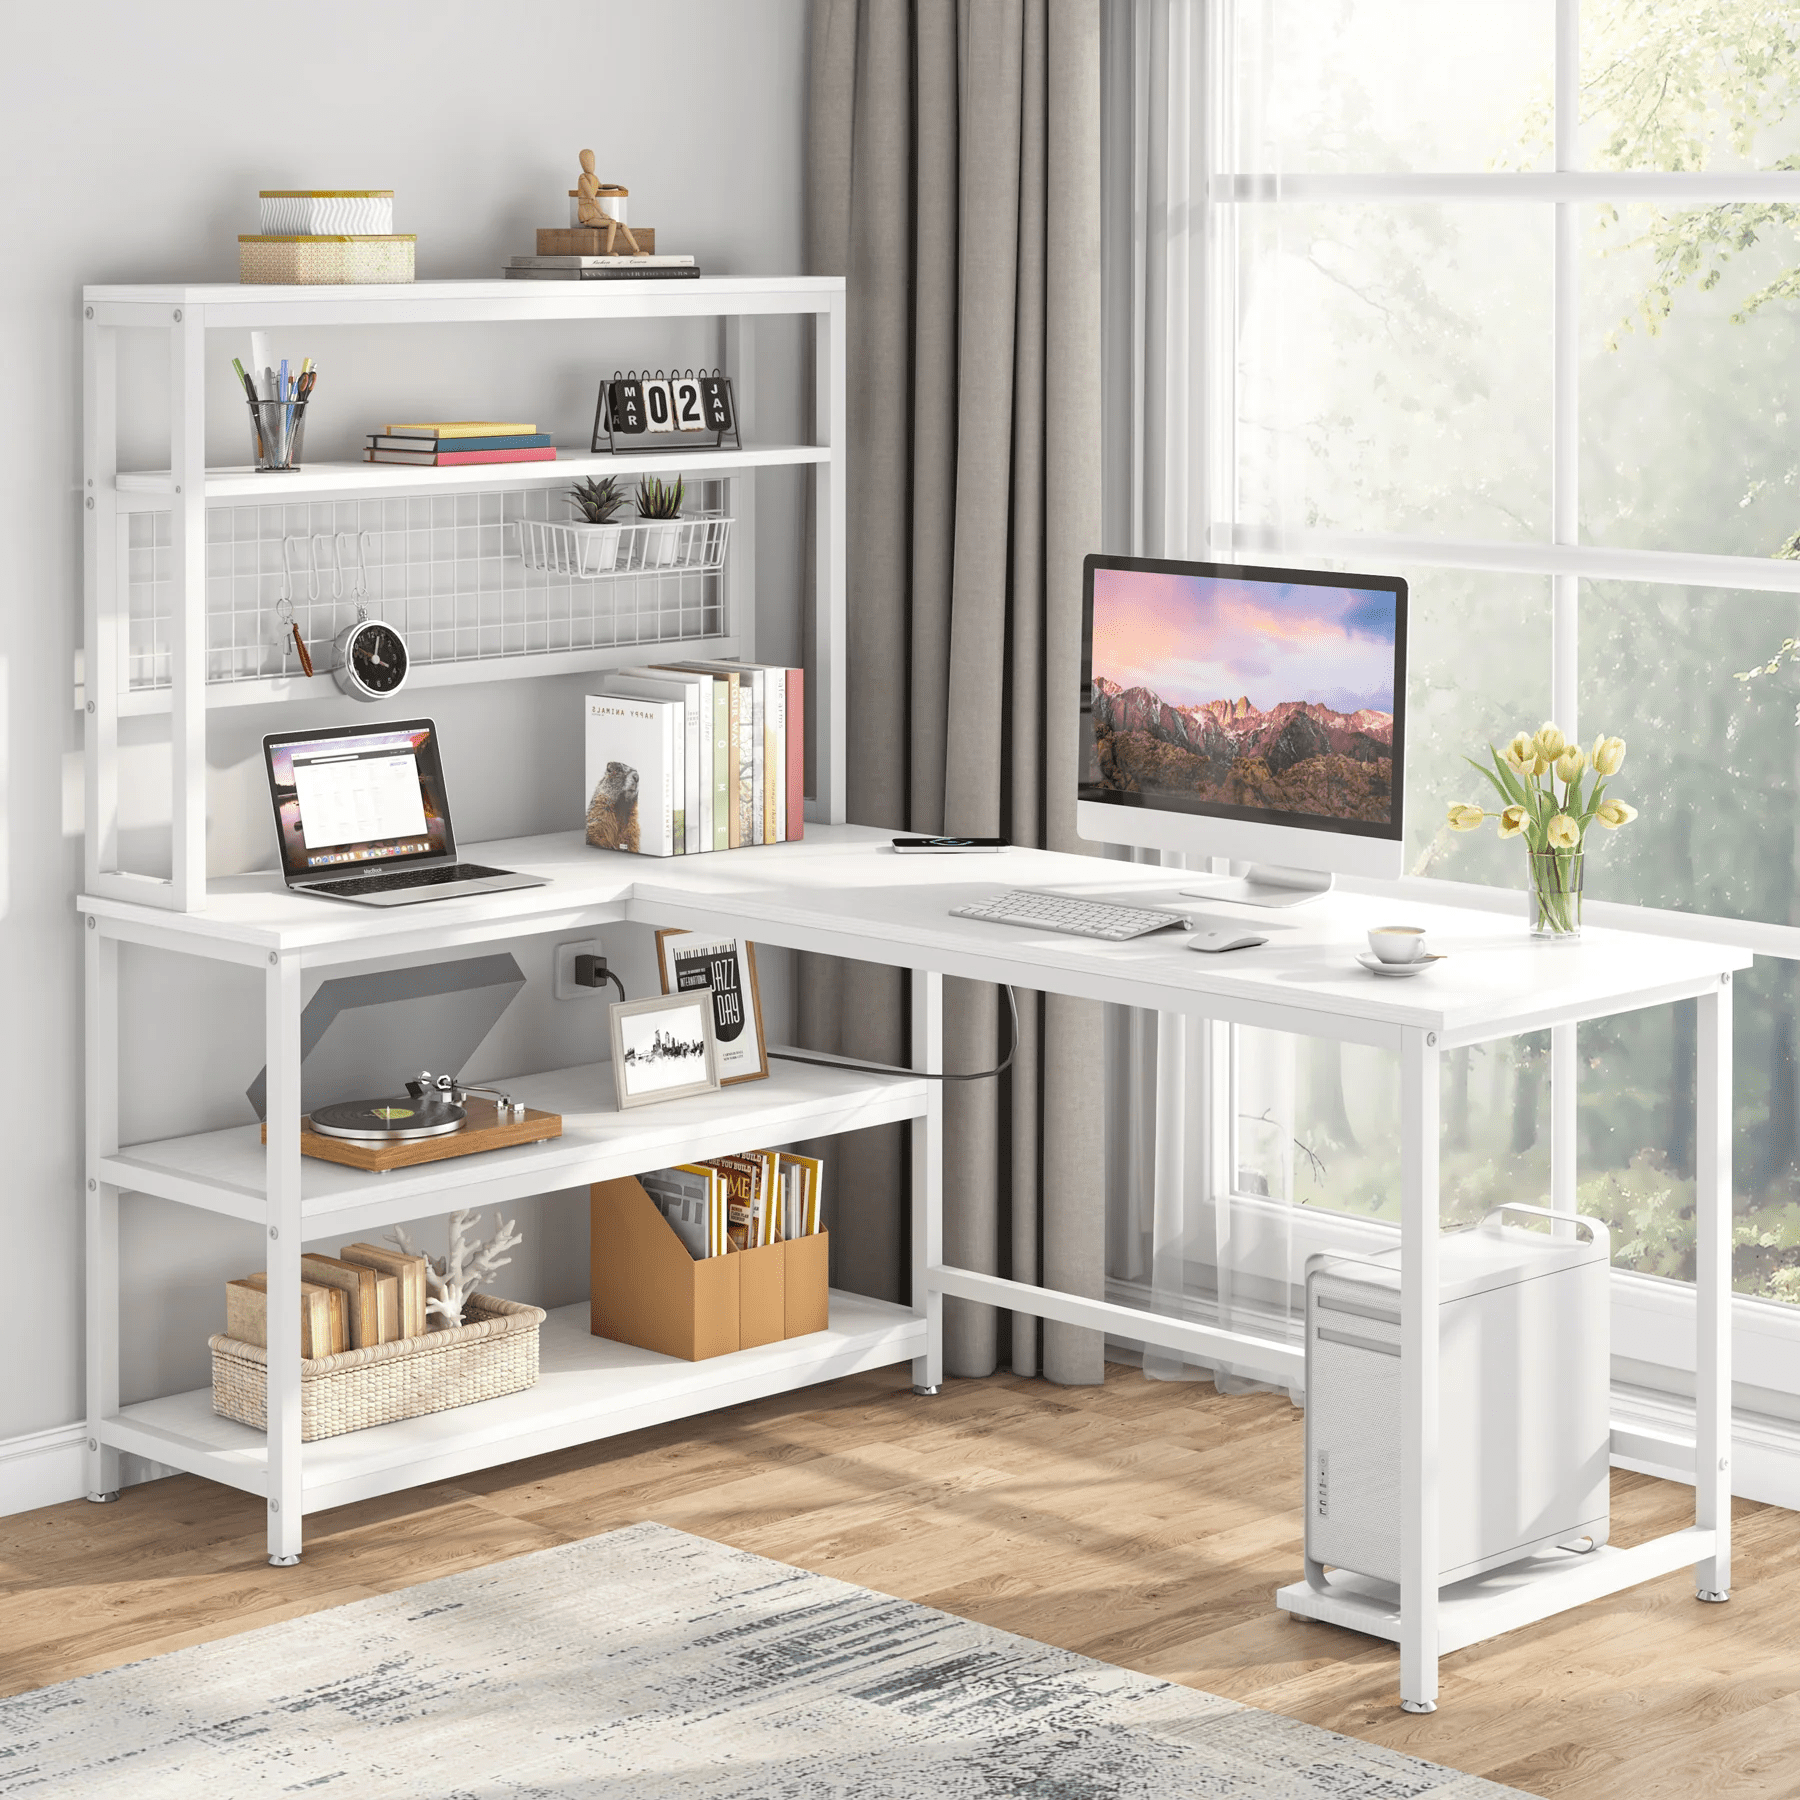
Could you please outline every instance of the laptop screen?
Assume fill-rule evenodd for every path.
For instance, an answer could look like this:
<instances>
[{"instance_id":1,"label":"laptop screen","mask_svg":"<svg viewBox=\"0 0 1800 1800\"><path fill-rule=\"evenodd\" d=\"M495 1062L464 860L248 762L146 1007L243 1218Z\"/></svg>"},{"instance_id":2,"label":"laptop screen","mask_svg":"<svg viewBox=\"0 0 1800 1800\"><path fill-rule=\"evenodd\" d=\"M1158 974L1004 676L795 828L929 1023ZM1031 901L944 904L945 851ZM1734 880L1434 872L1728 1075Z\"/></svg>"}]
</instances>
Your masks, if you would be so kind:
<instances>
[{"instance_id":1,"label":"laptop screen","mask_svg":"<svg viewBox=\"0 0 1800 1800\"><path fill-rule=\"evenodd\" d=\"M433 721L417 720L371 728L359 727L265 737L264 749L284 870L290 878L353 873L358 865L410 863L454 854L454 843Z\"/></svg>"}]
</instances>

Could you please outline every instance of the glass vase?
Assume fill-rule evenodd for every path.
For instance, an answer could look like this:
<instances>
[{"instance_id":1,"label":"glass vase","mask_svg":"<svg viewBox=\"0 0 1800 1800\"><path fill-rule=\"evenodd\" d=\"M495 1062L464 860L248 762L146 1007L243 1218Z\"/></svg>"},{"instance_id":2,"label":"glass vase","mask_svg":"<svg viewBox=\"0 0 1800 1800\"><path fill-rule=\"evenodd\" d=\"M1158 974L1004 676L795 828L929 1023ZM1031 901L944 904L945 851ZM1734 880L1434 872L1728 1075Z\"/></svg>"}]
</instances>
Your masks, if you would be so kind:
<instances>
[{"instance_id":1,"label":"glass vase","mask_svg":"<svg viewBox=\"0 0 1800 1800\"><path fill-rule=\"evenodd\" d=\"M1558 941L1571 941L1580 937L1584 854L1580 849L1529 851L1531 935Z\"/></svg>"}]
</instances>

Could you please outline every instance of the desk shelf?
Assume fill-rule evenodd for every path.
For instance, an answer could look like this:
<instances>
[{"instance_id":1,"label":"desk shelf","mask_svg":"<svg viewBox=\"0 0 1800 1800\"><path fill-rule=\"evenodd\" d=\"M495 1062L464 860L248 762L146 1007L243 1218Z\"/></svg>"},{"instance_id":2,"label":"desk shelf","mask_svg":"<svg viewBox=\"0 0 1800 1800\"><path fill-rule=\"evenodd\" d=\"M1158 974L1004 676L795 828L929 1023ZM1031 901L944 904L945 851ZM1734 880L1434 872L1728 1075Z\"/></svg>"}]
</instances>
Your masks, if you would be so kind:
<instances>
[{"instance_id":1,"label":"desk shelf","mask_svg":"<svg viewBox=\"0 0 1800 1800\"><path fill-rule=\"evenodd\" d=\"M610 1064L592 1063L497 1082L530 1107L562 1114L565 1131L557 1138L377 1174L314 1158L301 1159L301 1222L306 1241L377 1230L433 1212L486 1207L686 1161L912 1119L925 1111L928 1084L922 1080L772 1061L770 1079L620 1113L614 1105ZM249 1125L128 1146L100 1161L101 1179L120 1187L258 1223L266 1219L266 1156L259 1125Z\"/></svg>"},{"instance_id":2,"label":"desk shelf","mask_svg":"<svg viewBox=\"0 0 1800 1800\"><path fill-rule=\"evenodd\" d=\"M693 1363L590 1335L587 1303L552 1309L540 1331L540 1382L519 1393L306 1444L302 1480L303 1510L311 1512L654 1425L914 1358L925 1348L926 1321L898 1305L833 1290L827 1330ZM105 1443L257 1495L269 1493L266 1435L213 1414L210 1388L124 1406L102 1422Z\"/></svg>"},{"instance_id":3,"label":"desk shelf","mask_svg":"<svg viewBox=\"0 0 1800 1800\"><path fill-rule=\"evenodd\" d=\"M210 504L279 504L298 499L356 499L466 491L496 484L571 485L584 478L616 475L624 479L652 473L668 478L776 467L809 467L831 462L832 448L818 444L772 444L641 453L591 454L585 447L561 450L553 462L466 465L444 468L353 462L312 461L288 473L259 473L250 466L207 468L204 479L204 499ZM175 482L167 469L150 471L119 471L114 478L119 512L167 511L172 502Z\"/></svg>"}]
</instances>

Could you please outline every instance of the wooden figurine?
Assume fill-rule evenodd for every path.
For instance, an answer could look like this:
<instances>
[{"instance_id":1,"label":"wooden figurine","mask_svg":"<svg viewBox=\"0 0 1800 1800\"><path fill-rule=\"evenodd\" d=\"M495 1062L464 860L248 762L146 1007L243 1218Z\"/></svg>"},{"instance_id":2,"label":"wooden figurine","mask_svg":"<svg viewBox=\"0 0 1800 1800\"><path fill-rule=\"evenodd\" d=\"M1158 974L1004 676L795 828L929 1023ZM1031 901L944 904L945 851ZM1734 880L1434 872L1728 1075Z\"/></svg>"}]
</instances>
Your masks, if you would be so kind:
<instances>
[{"instance_id":1,"label":"wooden figurine","mask_svg":"<svg viewBox=\"0 0 1800 1800\"><path fill-rule=\"evenodd\" d=\"M595 157L592 149L582 149L579 153L581 171L577 191L577 217L579 225L605 229L606 235L602 254L610 255L614 253L615 234L622 234L631 255L644 255L628 226L606 211L599 202L602 187L595 174Z\"/></svg>"}]
</instances>

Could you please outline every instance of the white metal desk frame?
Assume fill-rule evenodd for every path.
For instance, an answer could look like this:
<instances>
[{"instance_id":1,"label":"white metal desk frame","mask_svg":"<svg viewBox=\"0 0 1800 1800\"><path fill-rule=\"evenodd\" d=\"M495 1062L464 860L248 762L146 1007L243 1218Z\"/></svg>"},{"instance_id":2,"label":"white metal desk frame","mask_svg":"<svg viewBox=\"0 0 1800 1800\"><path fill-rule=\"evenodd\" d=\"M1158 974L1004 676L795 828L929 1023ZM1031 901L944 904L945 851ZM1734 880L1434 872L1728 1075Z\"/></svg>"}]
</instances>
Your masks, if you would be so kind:
<instances>
[{"instance_id":1,"label":"white metal desk frame","mask_svg":"<svg viewBox=\"0 0 1800 1800\"><path fill-rule=\"evenodd\" d=\"M853 826L814 828L802 844L634 866L582 849L578 833L483 846L471 854L552 876L552 886L374 918L283 896L273 877L240 917L222 895L209 912L181 915L105 899L85 899L90 983L89 1222L100 1257L90 1274L90 1418L104 1422L118 1412L117 1193L135 1184L117 1146L117 1043L111 994L120 940L221 957L264 968L265 1047L270 1076L266 1194L245 1192L242 1216L269 1220L271 1271L290 1263L295 1301L302 1230L298 1037L303 966L446 948L612 920L748 934L760 941L912 969L914 1066L942 1070L942 981L945 974L1149 1008L1168 1014L1398 1049L1402 1073L1402 1324L1405 1574L1397 1607L1346 1593L1315 1613L1400 1642L1400 1698L1411 1711L1435 1706L1439 1653L1689 1565L1702 1599L1724 1599L1729 1585L1729 1220L1730 972L1750 961L1741 951L1634 937L1631 977L1586 990L1540 984L1538 993L1486 1005L1479 1025L1445 1031L1403 1021L1435 1009L1404 1004L1393 989L1298 974L1288 981L1168 950L1035 938L949 917L948 906L993 887L960 862L946 869L864 861L884 835ZM1445 1050L1689 998L1698 1002L1697 1215L1699 1337L1695 1525L1627 1550L1601 1549L1487 1597L1440 1606L1437 1545L1438 1079ZM942 1309L945 1296L1000 1306L1297 1381L1305 1363L1299 1347L948 1265L943 1261L942 1094L936 1083L912 1113L913 1312L925 1328L913 1384L931 1392L943 1382ZM274 1327L270 1387L286 1429L269 1437L270 1551L274 1561L297 1560L301 1523L298 1316ZM1007 880L1157 900L1177 875L1040 852L1011 852ZM90 1437L90 1493L116 1489L118 1438ZM1572 1159L1560 1158L1552 1197L1559 1210L1573 1210ZM1507 943L1524 943L1522 920L1485 920Z\"/></svg>"},{"instance_id":2,"label":"white metal desk frame","mask_svg":"<svg viewBox=\"0 0 1800 1800\"><path fill-rule=\"evenodd\" d=\"M1693 1567L1698 1598L1723 1602L1729 1590L1731 968L1749 966L1745 953L1721 949L1713 970L1672 980L1658 977L1656 940L1638 940L1650 975L1640 988L1586 1003L1522 1002L1514 1015L1465 1030L1435 1031L1356 1017L1295 992L1286 1003L1164 989L1153 993L1057 966L1057 953L996 942L982 954L933 951L815 917L800 929L738 895L729 910L709 908L651 874L639 885L629 913L701 929L754 926L757 938L914 970L913 1023L916 1067L941 1070L942 977L949 974L1155 1008L1163 1015L1319 1036L1399 1051L1401 1065L1403 1569L1399 1601L1346 1590L1323 1603L1301 1582L1280 1592L1283 1607L1398 1641L1401 1705L1417 1713L1436 1709L1439 1655L1680 1568ZM1439 1088L1442 1056L1449 1050L1547 1028L1561 1035L1585 1020L1692 998L1697 1004L1696 1234L1697 1344L1696 1512L1694 1525L1627 1549L1605 1547L1549 1565L1537 1558L1528 1582L1499 1581L1444 1610L1438 1582L1438 1386ZM915 1125L913 1268L915 1306L923 1294L930 1347L915 1365L915 1386L934 1393L943 1379L941 1315L945 1295L1112 1333L1211 1362L1225 1360L1297 1383L1304 1375L1304 1350L1258 1337L946 1265L942 1249L941 1124L935 1113ZM1552 1105L1566 1119L1553 1155L1552 1208L1575 1211L1572 1104L1565 1079ZM1093 887L1094 865L1048 856L1044 862ZM1642 1452L1639 1446L1614 1433L1615 1451ZM1503 922L1523 940L1524 918Z\"/></svg>"}]
</instances>

